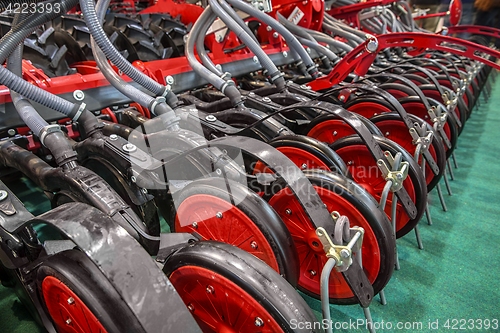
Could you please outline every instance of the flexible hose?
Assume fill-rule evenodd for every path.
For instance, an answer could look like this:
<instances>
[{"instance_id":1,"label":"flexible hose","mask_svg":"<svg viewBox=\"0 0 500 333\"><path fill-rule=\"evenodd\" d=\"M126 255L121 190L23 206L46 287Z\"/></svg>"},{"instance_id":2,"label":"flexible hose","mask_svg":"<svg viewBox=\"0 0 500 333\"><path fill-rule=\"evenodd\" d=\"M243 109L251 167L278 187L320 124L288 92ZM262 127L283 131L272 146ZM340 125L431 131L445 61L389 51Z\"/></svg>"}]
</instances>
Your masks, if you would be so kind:
<instances>
[{"instance_id":1,"label":"flexible hose","mask_svg":"<svg viewBox=\"0 0 500 333\"><path fill-rule=\"evenodd\" d=\"M169 129L178 129L176 116L174 112L165 102L157 103L156 99L126 82L115 72L107 60L105 55L96 43L93 37L91 35L91 46L94 57L98 66L105 77L115 88L130 99L151 110L156 115L164 114L164 120ZM96 6L96 14L101 24L104 20L104 19L110 0L100 0Z\"/></svg>"},{"instance_id":2,"label":"flexible hose","mask_svg":"<svg viewBox=\"0 0 500 333\"><path fill-rule=\"evenodd\" d=\"M234 82L230 80L226 81L212 72L200 63L195 56L194 51L197 35L201 28L204 21L205 20L212 15L211 5L207 6L193 26L188 36L185 49L186 57L190 65L197 74L210 83L229 98L234 106L241 105L243 101L241 94L238 89L234 86Z\"/></svg>"},{"instance_id":3,"label":"flexible hose","mask_svg":"<svg viewBox=\"0 0 500 333\"><path fill-rule=\"evenodd\" d=\"M359 37L346 31L339 27L325 22L323 22L323 29L327 31L329 31L338 36L342 37L346 39L348 44L351 46L355 47L363 42Z\"/></svg>"},{"instance_id":4,"label":"flexible hose","mask_svg":"<svg viewBox=\"0 0 500 333\"><path fill-rule=\"evenodd\" d=\"M94 38L97 44L109 60L115 65L124 73L136 82L157 96L165 96L170 90L165 86L157 82L138 70L128 62L112 44L105 33L97 17L96 10L94 4L94 0L80 0L79 3L89 30L91 34Z\"/></svg>"},{"instance_id":5,"label":"flexible hose","mask_svg":"<svg viewBox=\"0 0 500 333\"><path fill-rule=\"evenodd\" d=\"M329 258L326 263L321 273L320 285L321 295L321 305L323 317L323 321L327 323L326 332L331 333L333 332L331 322L332 324L330 311L329 292L329 280L331 272L336 264L336 260L333 258Z\"/></svg>"},{"instance_id":6,"label":"flexible hose","mask_svg":"<svg viewBox=\"0 0 500 333\"><path fill-rule=\"evenodd\" d=\"M324 19L328 22L330 22L340 28L357 36L361 39L362 43L366 37L366 33L362 31L355 29L343 22L336 19L330 15L326 13L325 12Z\"/></svg>"},{"instance_id":7,"label":"flexible hose","mask_svg":"<svg viewBox=\"0 0 500 333\"><path fill-rule=\"evenodd\" d=\"M244 21L237 13L227 2L223 1L219 1L220 6L237 22L248 35L252 37L253 40L257 43L259 43L255 35L254 34L246 24Z\"/></svg>"},{"instance_id":8,"label":"flexible hose","mask_svg":"<svg viewBox=\"0 0 500 333\"><path fill-rule=\"evenodd\" d=\"M305 30L310 33L317 41L325 43L329 45L335 49L340 49L349 52L355 49L351 46L347 44L337 40L330 36L326 34L312 30L308 29Z\"/></svg>"},{"instance_id":9,"label":"flexible hose","mask_svg":"<svg viewBox=\"0 0 500 333\"><path fill-rule=\"evenodd\" d=\"M281 13L277 12L277 16L280 23L282 24L289 30L297 36L308 39L315 42L317 41L308 33L301 27L287 20Z\"/></svg>"},{"instance_id":10,"label":"flexible hose","mask_svg":"<svg viewBox=\"0 0 500 333\"><path fill-rule=\"evenodd\" d=\"M211 8L210 9L212 15L204 17L201 23L201 27L199 32L196 32L197 37L196 44L196 50L204 66L217 75L222 78L223 74L222 71L217 68L209 57L205 49L205 43L204 45L206 35L208 30L212 24L216 17Z\"/></svg>"},{"instance_id":11,"label":"flexible hose","mask_svg":"<svg viewBox=\"0 0 500 333\"><path fill-rule=\"evenodd\" d=\"M209 0L209 2L213 11L226 25L229 29L235 33L258 58L260 60L261 64L268 72L272 82L275 84L280 91L285 90L285 81L281 73L272 61L257 42L249 35L245 31L229 14L224 11L218 0ZM237 15L232 8L228 5L231 11L233 11L235 15Z\"/></svg>"},{"instance_id":12,"label":"flexible hose","mask_svg":"<svg viewBox=\"0 0 500 333\"><path fill-rule=\"evenodd\" d=\"M268 15L256 9L250 5L240 0L228 0L228 2L234 7L258 19L274 29L286 40L290 48L294 50L300 57L297 61L303 61L306 66L306 69L309 74L315 78L319 75L315 64L307 52L300 43L294 35L281 24L277 21ZM292 55L294 54L292 51Z\"/></svg>"}]
</instances>

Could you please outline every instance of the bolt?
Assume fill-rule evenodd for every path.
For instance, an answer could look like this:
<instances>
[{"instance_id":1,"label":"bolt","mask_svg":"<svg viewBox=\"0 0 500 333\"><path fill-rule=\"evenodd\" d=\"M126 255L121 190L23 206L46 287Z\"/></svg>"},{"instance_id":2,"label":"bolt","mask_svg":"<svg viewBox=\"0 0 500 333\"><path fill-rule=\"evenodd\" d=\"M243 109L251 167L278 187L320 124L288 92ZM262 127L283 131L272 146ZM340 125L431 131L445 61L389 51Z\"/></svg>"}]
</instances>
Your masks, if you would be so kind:
<instances>
[{"instance_id":1,"label":"bolt","mask_svg":"<svg viewBox=\"0 0 500 333\"><path fill-rule=\"evenodd\" d=\"M271 26L267 26L266 30L269 32L272 31L272 27Z\"/></svg>"},{"instance_id":2,"label":"bolt","mask_svg":"<svg viewBox=\"0 0 500 333\"><path fill-rule=\"evenodd\" d=\"M52 161L53 160L53 156L49 154L50 155L46 155L45 158L47 161Z\"/></svg>"},{"instance_id":3,"label":"bolt","mask_svg":"<svg viewBox=\"0 0 500 333\"><path fill-rule=\"evenodd\" d=\"M279 36L280 35L276 32L274 32L272 36L274 37L272 38L278 38Z\"/></svg>"},{"instance_id":4,"label":"bolt","mask_svg":"<svg viewBox=\"0 0 500 333\"><path fill-rule=\"evenodd\" d=\"M137 180L135 176L131 176L131 178L130 178L133 183L136 183Z\"/></svg>"},{"instance_id":5,"label":"bolt","mask_svg":"<svg viewBox=\"0 0 500 333\"><path fill-rule=\"evenodd\" d=\"M221 43L223 40L223 36L221 35L216 35L216 42Z\"/></svg>"},{"instance_id":6,"label":"bolt","mask_svg":"<svg viewBox=\"0 0 500 333\"><path fill-rule=\"evenodd\" d=\"M249 95L249 96L254 97L255 95L255 93L254 92L250 92Z\"/></svg>"},{"instance_id":7,"label":"bolt","mask_svg":"<svg viewBox=\"0 0 500 333\"><path fill-rule=\"evenodd\" d=\"M148 192L149 191L145 188L142 189L143 194L147 194Z\"/></svg>"},{"instance_id":8,"label":"bolt","mask_svg":"<svg viewBox=\"0 0 500 333\"><path fill-rule=\"evenodd\" d=\"M403 179L403 175L401 173L397 173L396 176L396 177L398 180L402 180Z\"/></svg>"},{"instance_id":9,"label":"bolt","mask_svg":"<svg viewBox=\"0 0 500 333\"><path fill-rule=\"evenodd\" d=\"M307 47L306 49L307 53L311 54L309 53L311 53L311 48Z\"/></svg>"},{"instance_id":10,"label":"bolt","mask_svg":"<svg viewBox=\"0 0 500 333\"><path fill-rule=\"evenodd\" d=\"M288 56L288 53L285 51L284 50L283 55L285 58Z\"/></svg>"},{"instance_id":11,"label":"bolt","mask_svg":"<svg viewBox=\"0 0 500 333\"><path fill-rule=\"evenodd\" d=\"M313 270L310 270L309 272L311 276L316 276L317 272Z\"/></svg>"},{"instance_id":12,"label":"bolt","mask_svg":"<svg viewBox=\"0 0 500 333\"><path fill-rule=\"evenodd\" d=\"M206 288L206 292L210 294L213 294L214 292L214 287L210 285L209 284Z\"/></svg>"},{"instance_id":13,"label":"bolt","mask_svg":"<svg viewBox=\"0 0 500 333\"><path fill-rule=\"evenodd\" d=\"M389 136L390 134L391 133L387 132L386 131L385 136Z\"/></svg>"},{"instance_id":14,"label":"bolt","mask_svg":"<svg viewBox=\"0 0 500 333\"><path fill-rule=\"evenodd\" d=\"M217 212L216 215L217 218L221 219L223 216L224 215L220 212Z\"/></svg>"},{"instance_id":15,"label":"bolt","mask_svg":"<svg viewBox=\"0 0 500 333\"><path fill-rule=\"evenodd\" d=\"M337 136L338 134L337 130L336 132L335 130L333 133L333 136Z\"/></svg>"},{"instance_id":16,"label":"bolt","mask_svg":"<svg viewBox=\"0 0 500 333\"><path fill-rule=\"evenodd\" d=\"M12 136L16 135L16 130L14 129L9 129L8 131L8 135Z\"/></svg>"},{"instance_id":17,"label":"bolt","mask_svg":"<svg viewBox=\"0 0 500 333\"><path fill-rule=\"evenodd\" d=\"M68 318L65 322L68 326L69 325L72 323L72 320Z\"/></svg>"},{"instance_id":18,"label":"bolt","mask_svg":"<svg viewBox=\"0 0 500 333\"><path fill-rule=\"evenodd\" d=\"M209 115L205 117L206 120L210 122L214 122L218 119L216 117L212 115Z\"/></svg>"},{"instance_id":19,"label":"bolt","mask_svg":"<svg viewBox=\"0 0 500 333\"><path fill-rule=\"evenodd\" d=\"M116 105L114 105L110 108L114 111L116 111L120 108Z\"/></svg>"},{"instance_id":20,"label":"bolt","mask_svg":"<svg viewBox=\"0 0 500 333\"><path fill-rule=\"evenodd\" d=\"M339 99L341 102L345 101L346 98L345 95L341 95L339 98Z\"/></svg>"},{"instance_id":21,"label":"bolt","mask_svg":"<svg viewBox=\"0 0 500 333\"><path fill-rule=\"evenodd\" d=\"M304 162L301 166L301 169L306 169L307 168L307 164L305 163Z\"/></svg>"},{"instance_id":22,"label":"bolt","mask_svg":"<svg viewBox=\"0 0 500 333\"><path fill-rule=\"evenodd\" d=\"M75 301L73 297L69 297L67 300L67 303L70 305L74 304Z\"/></svg>"},{"instance_id":23,"label":"bolt","mask_svg":"<svg viewBox=\"0 0 500 333\"><path fill-rule=\"evenodd\" d=\"M216 174L220 176L222 173L221 169L217 168L219 169L216 169Z\"/></svg>"},{"instance_id":24,"label":"bolt","mask_svg":"<svg viewBox=\"0 0 500 333\"><path fill-rule=\"evenodd\" d=\"M187 307L189 311L190 310L191 312L194 311L194 307L190 302Z\"/></svg>"},{"instance_id":25,"label":"bolt","mask_svg":"<svg viewBox=\"0 0 500 333\"><path fill-rule=\"evenodd\" d=\"M271 102L271 99L268 97L264 97L263 100L263 102L267 103Z\"/></svg>"},{"instance_id":26,"label":"bolt","mask_svg":"<svg viewBox=\"0 0 500 333\"><path fill-rule=\"evenodd\" d=\"M352 160L350 161L349 162L348 160L347 165L353 165L354 163Z\"/></svg>"},{"instance_id":27,"label":"bolt","mask_svg":"<svg viewBox=\"0 0 500 333\"><path fill-rule=\"evenodd\" d=\"M285 212L287 215L291 215L292 213L291 209L286 209Z\"/></svg>"},{"instance_id":28,"label":"bolt","mask_svg":"<svg viewBox=\"0 0 500 333\"><path fill-rule=\"evenodd\" d=\"M258 248L258 244L254 241L253 240L250 244L251 248L253 249L257 249Z\"/></svg>"},{"instance_id":29,"label":"bolt","mask_svg":"<svg viewBox=\"0 0 500 333\"><path fill-rule=\"evenodd\" d=\"M370 40L366 46L366 50L371 53L377 51L378 47L378 41L374 38L372 39L370 39Z\"/></svg>"},{"instance_id":30,"label":"bolt","mask_svg":"<svg viewBox=\"0 0 500 333\"><path fill-rule=\"evenodd\" d=\"M100 110L96 110L95 112L94 110L94 114L97 116L101 115L101 111Z\"/></svg>"},{"instance_id":31,"label":"bolt","mask_svg":"<svg viewBox=\"0 0 500 333\"><path fill-rule=\"evenodd\" d=\"M137 147L134 144L128 143L126 144L121 148L124 150L124 151L130 153L136 151Z\"/></svg>"},{"instance_id":32,"label":"bolt","mask_svg":"<svg viewBox=\"0 0 500 333\"><path fill-rule=\"evenodd\" d=\"M0 190L0 201L2 201L8 197L8 192L4 190Z\"/></svg>"},{"instance_id":33,"label":"bolt","mask_svg":"<svg viewBox=\"0 0 500 333\"><path fill-rule=\"evenodd\" d=\"M118 138L119 137L115 134L111 134L109 138L110 138L111 141L116 141Z\"/></svg>"},{"instance_id":34,"label":"bolt","mask_svg":"<svg viewBox=\"0 0 500 333\"><path fill-rule=\"evenodd\" d=\"M259 317L256 317L254 323L256 327L262 327L264 325L264 321Z\"/></svg>"},{"instance_id":35,"label":"bolt","mask_svg":"<svg viewBox=\"0 0 500 333\"><path fill-rule=\"evenodd\" d=\"M259 63L259 60L257 56L254 56L253 59L254 63Z\"/></svg>"},{"instance_id":36,"label":"bolt","mask_svg":"<svg viewBox=\"0 0 500 333\"><path fill-rule=\"evenodd\" d=\"M78 101L82 101L84 99L85 95L83 92L84 91L79 90L75 90L73 94L74 99Z\"/></svg>"},{"instance_id":37,"label":"bolt","mask_svg":"<svg viewBox=\"0 0 500 333\"><path fill-rule=\"evenodd\" d=\"M169 74L166 78L166 83L170 85L173 85L174 83L174 78L170 75Z\"/></svg>"},{"instance_id":38,"label":"bolt","mask_svg":"<svg viewBox=\"0 0 500 333\"><path fill-rule=\"evenodd\" d=\"M197 222L193 222L192 225L193 228L196 229L198 228L198 226Z\"/></svg>"},{"instance_id":39,"label":"bolt","mask_svg":"<svg viewBox=\"0 0 500 333\"><path fill-rule=\"evenodd\" d=\"M350 254L348 250L346 249L342 249L340 252L341 257L345 259L348 258L349 258Z\"/></svg>"}]
</instances>

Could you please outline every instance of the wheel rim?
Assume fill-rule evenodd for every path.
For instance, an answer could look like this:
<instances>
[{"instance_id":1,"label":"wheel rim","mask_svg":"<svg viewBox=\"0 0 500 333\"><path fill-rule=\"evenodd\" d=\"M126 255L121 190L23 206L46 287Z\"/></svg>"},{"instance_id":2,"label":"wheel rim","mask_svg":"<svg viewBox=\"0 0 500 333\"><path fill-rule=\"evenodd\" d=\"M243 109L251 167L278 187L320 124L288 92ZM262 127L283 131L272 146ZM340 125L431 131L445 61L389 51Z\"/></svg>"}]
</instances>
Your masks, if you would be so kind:
<instances>
[{"instance_id":1,"label":"wheel rim","mask_svg":"<svg viewBox=\"0 0 500 333\"><path fill-rule=\"evenodd\" d=\"M46 276L42 283L42 293L50 316L57 327L59 333L102 333L107 331L99 321L79 297L60 280L52 276Z\"/></svg>"},{"instance_id":2,"label":"wheel rim","mask_svg":"<svg viewBox=\"0 0 500 333\"><path fill-rule=\"evenodd\" d=\"M228 279L217 273L201 267L193 266L183 266L174 271L169 278L179 294L196 320L203 332L240 332L244 333L251 332L283 332L280 326L264 307L243 289Z\"/></svg>"},{"instance_id":3,"label":"wheel rim","mask_svg":"<svg viewBox=\"0 0 500 333\"><path fill-rule=\"evenodd\" d=\"M342 120L330 119L321 122L313 127L307 134L307 136L311 137L323 142L330 144L341 138L352 135L357 133L351 127Z\"/></svg>"},{"instance_id":4,"label":"wheel rim","mask_svg":"<svg viewBox=\"0 0 500 333\"><path fill-rule=\"evenodd\" d=\"M182 201L177 210L175 221L175 228L176 232L198 233L205 240L212 240L219 241L236 246L252 254L266 263L277 272L280 272L276 257L266 238L252 220L241 210L237 207L218 197L206 194L195 194Z\"/></svg>"},{"instance_id":5,"label":"wheel rim","mask_svg":"<svg viewBox=\"0 0 500 333\"><path fill-rule=\"evenodd\" d=\"M412 138L407 127L401 121L391 120L384 120L382 121L377 121L376 126L383 132L385 137L395 142L404 148L408 152L414 157L416 146L412 142ZM426 184L429 185L435 176L433 172L428 163L426 163L425 172ZM434 160L437 161L437 158L435 149L431 143L429 147L429 152ZM421 165L422 155L420 155L418 163Z\"/></svg>"},{"instance_id":6,"label":"wheel rim","mask_svg":"<svg viewBox=\"0 0 500 333\"><path fill-rule=\"evenodd\" d=\"M353 178L353 180L364 188L378 201L380 201L381 195L386 182L376 164L375 160L369 152L365 145L356 144L338 148L336 151L346 162ZM401 230L411 220L403 207L398 200L397 207L396 230ZM411 200L415 202L415 192L414 185L410 177L407 177L403 184ZM387 199L386 206L384 210L387 216L391 219L392 193L390 191Z\"/></svg>"},{"instance_id":7,"label":"wheel rim","mask_svg":"<svg viewBox=\"0 0 500 333\"><path fill-rule=\"evenodd\" d=\"M283 220L291 234L299 256L300 270L298 285L301 290L319 297L320 293L320 274L327 260L321 243L315 233L315 229L290 189L286 188L272 196L269 202ZM376 237L369 223L357 209L351 203L334 192L318 186L313 186L330 212L335 210L349 218L351 225L362 226L365 230L362 250L363 266L369 280L373 284L379 274L381 261L379 248ZM352 292L342 276L334 270L330 277L329 299L344 299L353 297Z\"/></svg>"}]
</instances>

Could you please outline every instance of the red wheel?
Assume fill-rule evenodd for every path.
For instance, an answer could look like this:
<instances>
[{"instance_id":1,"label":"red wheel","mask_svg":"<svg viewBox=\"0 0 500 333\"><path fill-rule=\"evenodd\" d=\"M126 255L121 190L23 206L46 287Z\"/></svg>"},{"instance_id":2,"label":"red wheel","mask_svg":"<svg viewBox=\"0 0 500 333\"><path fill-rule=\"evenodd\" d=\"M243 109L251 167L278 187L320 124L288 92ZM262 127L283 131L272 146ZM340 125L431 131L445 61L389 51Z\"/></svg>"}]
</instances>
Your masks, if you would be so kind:
<instances>
[{"instance_id":1,"label":"red wheel","mask_svg":"<svg viewBox=\"0 0 500 333\"><path fill-rule=\"evenodd\" d=\"M362 252L364 270L374 287L375 293L379 292L389 280L394 266L394 250L395 242L393 238L390 224L386 217L382 214L369 194L353 182L342 176L327 172L321 172L317 170L306 170L305 173L329 211L336 211L349 218L351 225L362 226L365 230ZM300 263L300 272L298 286L300 290L316 298L320 298L320 274L327 260L320 242L315 233L315 229L304 212L302 207L288 188L284 188L269 198L269 203L278 213L289 229L298 252ZM356 300L341 274L333 272L330 278L330 302L338 304L355 304Z\"/></svg>"},{"instance_id":2,"label":"red wheel","mask_svg":"<svg viewBox=\"0 0 500 333\"><path fill-rule=\"evenodd\" d=\"M391 113L385 113L387 114L377 115L371 119L376 125L383 132L385 137L397 143L414 157L416 147L412 142L413 140L406 125L402 122L399 114ZM434 188L441 178L446 166L446 157L443 145L436 137L433 137L433 141L429 147L429 151L432 157L437 164L439 169L438 175L434 174L428 163L426 164L425 175L428 193ZM413 123L422 123L422 120L413 115L409 115ZM420 156L418 162L420 166L422 157Z\"/></svg>"},{"instance_id":3,"label":"red wheel","mask_svg":"<svg viewBox=\"0 0 500 333\"><path fill-rule=\"evenodd\" d=\"M240 184L215 178L213 179L202 179L191 183L187 186L176 196L177 210L173 210L172 219L175 232L197 233L205 240L215 240L236 246L252 254L266 263L276 271L283 275L292 285L296 285L298 270L298 264L296 251L290 243L290 235L280 218L268 205L265 201L256 194Z\"/></svg>"},{"instance_id":4,"label":"red wheel","mask_svg":"<svg viewBox=\"0 0 500 333\"><path fill-rule=\"evenodd\" d=\"M142 327L130 309L121 298L109 281L105 278L97 267L88 258L84 253L74 250L61 252L49 257L41 263L37 271L37 284L41 299L49 317L53 322L58 332L73 333L133 332L143 332Z\"/></svg>"},{"instance_id":5,"label":"red wheel","mask_svg":"<svg viewBox=\"0 0 500 333\"><path fill-rule=\"evenodd\" d=\"M102 333L107 332L100 322L92 312L85 304L68 286L58 279L49 275L42 282L42 294L45 301L50 316L57 327L58 332L63 333L73 333L77 332L82 333ZM71 304L69 300L72 300Z\"/></svg>"},{"instance_id":6,"label":"red wheel","mask_svg":"<svg viewBox=\"0 0 500 333\"><path fill-rule=\"evenodd\" d=\"M364 188L378 201L379 201L386 182L379 169L376 165L376 161L368 150L364 143L358 136L353 136L338 141L332 146L341 157L345 160L352 175L354 181ZM394 156L399 150L403 155L403 160L408 162L410 166L409 175L404 182L403 185L417 208L417 214L414 219L410 219L401 203L398 201L397 207L396 234L398 238L403 236L414 228L424 212L427 199L427 193L425 181L419 167L410 155L401 147L395 143L387 139L379 137L375 137L383 151L389 150ZM390 192L387 201L385 212L389 217L391 214L392 192Z\"/></svg>"},{"instance_id":7,"label":"red wheel","mask_svg":"<svg viewBox=\"0 0 500 333\"><path fill-rule=\"evenodd\" d=\"M198 242L182 249L171 256L163 268L165 272L201 328L203 332L239 332L243 333L260 332L297 332L302 330L293 329L293 323L308 322L312 324L316 322L316 318L305 302L291 286L265 264L241 250L222 243L210 242Z\"/></svg>"}]
</instances>

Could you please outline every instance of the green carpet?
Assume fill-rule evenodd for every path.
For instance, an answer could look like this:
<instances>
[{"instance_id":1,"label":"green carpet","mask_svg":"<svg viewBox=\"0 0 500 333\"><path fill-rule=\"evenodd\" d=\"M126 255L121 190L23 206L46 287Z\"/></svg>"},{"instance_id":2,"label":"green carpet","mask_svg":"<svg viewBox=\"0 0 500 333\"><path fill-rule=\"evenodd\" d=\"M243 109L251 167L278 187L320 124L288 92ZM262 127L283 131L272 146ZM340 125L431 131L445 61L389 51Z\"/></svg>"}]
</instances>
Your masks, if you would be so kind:
<instances>
[{"instance_id":1,"label":"green carpet","mask_svg":"<svg viewBox=\"0 0 500 333\"><path fill-rule=\"evenodd\" d=\"M472 332L499 332L500 306L500 262L500 247L498 243L500 232L496 225L500 212L500 109L500 80L497 79L490 100L475 109L460 138L456 155L460 169L454 170L455 180L451 182L453 196L445 195L448 211L443 213L436 193L432 193L431 209L434 225L428 226L424 217L420 227L425 249L418 251L413 233L397 241L402 269L396 272L386 289L387 305L382 306L376 298L371 307L373 319L379 332L443 332L447 331ZM0 287L0 332L43 332L31 319L21 304L8 289ZM362 310L357 306L330 306L336 332L366 332L363 325L353 329L363 316ZM32 192L28 185L16 193L28 202L28 207L38 213L47 208L46 204L35 204L40 195ZM304 296L320 318L320 302Z\"/></svg>"}]
</instances>

